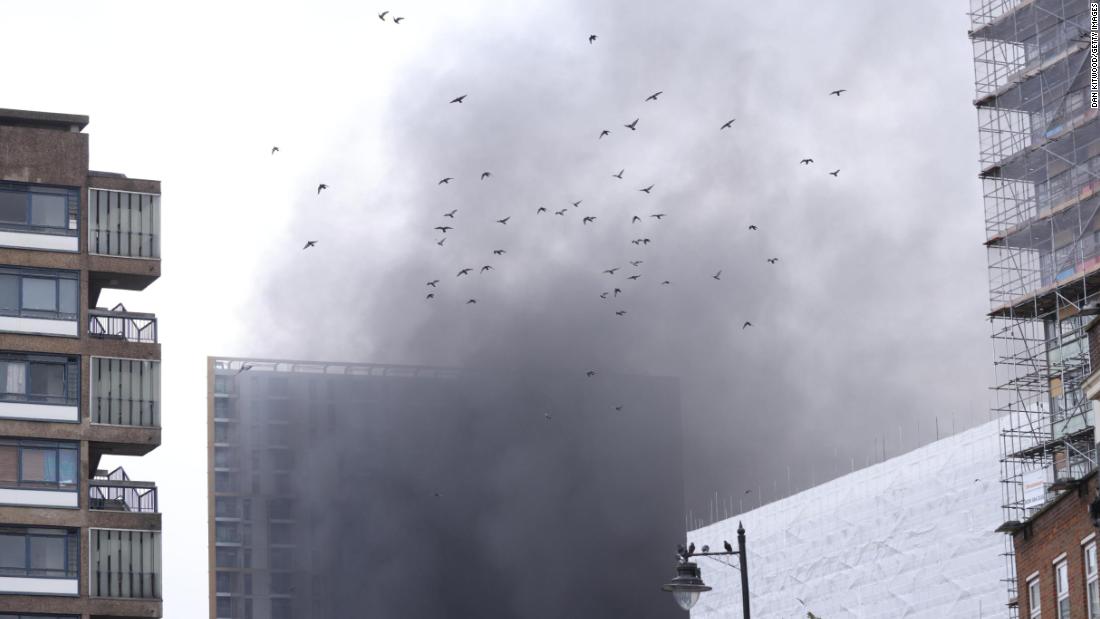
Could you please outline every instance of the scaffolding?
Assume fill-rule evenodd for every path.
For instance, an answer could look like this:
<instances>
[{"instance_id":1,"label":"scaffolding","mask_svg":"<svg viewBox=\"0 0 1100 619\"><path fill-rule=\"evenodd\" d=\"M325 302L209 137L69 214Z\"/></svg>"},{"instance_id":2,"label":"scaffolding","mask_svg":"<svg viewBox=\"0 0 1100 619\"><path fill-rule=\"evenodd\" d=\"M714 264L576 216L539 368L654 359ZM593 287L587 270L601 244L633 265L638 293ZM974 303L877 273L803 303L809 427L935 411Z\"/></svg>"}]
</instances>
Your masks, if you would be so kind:
<instances>
[{"instance_id":1,"label":"scaffolding","mask_svg":"<svg viewBox=\"0 0 1100 619\"><path fill-rule=\"evenodd\" d=\"M1002 487L1004 523L1000 529L1008 533L1097 465L1088 403L1080 388L1091 369L1081 307L1100 300L1100 122L1089 104L1089 0L972 0L970 37L973 44L981 178L985 206L995 378L991 412L1002 420ZM1015 563L1011 535L1004 536L1010 616L1018 617Z\"/></svg>"}]
</instances>

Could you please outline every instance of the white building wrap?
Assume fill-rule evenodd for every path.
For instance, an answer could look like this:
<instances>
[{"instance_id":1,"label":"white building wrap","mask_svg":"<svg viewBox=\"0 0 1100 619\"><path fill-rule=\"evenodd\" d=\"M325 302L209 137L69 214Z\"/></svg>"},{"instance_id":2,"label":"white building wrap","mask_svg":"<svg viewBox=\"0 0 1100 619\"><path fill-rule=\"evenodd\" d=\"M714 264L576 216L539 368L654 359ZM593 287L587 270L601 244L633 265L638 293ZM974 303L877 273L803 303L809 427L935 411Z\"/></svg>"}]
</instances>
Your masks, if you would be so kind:
<instances>
[{"instance_id":1,"label":"white building wrap","mask_svg":"<svg viewBox=\"0 0 1100 619\"><path fill-rule=\"evenodd\" d=\"M688 541L720 551L725 539L735 546L739 520L745 527L752 618L759 619L806 617L809 610L822 619L963 619L1008 617L1005 578L1004 535L993 531L1002 522L999 453L999 421L992 421L746 513L688 533ZM704 581L714 589L702 595L690 615L695 619L741 618L742 608L739 571L705 558L697 558Z\"/></svg>"}]
</instances>

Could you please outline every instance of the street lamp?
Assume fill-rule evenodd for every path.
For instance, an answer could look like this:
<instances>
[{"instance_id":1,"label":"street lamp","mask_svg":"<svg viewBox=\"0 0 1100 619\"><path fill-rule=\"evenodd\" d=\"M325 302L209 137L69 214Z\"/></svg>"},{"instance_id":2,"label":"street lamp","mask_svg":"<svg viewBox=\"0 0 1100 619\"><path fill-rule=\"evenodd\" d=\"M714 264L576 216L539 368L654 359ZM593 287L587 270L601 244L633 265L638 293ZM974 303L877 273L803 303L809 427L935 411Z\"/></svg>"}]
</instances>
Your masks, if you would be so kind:
<instances>
[{"instance_id":1,"label":"street lamp","mask_svg":"<svg viewBox=\"0 0 1100 619\"><path fill-rule=\"evenodd\" d=\"M745 549L745 530L739 521L738 534L738 550L734 551L727 541L724 552L694 552L694 543L687 550L680 546L679 553L680 561L677 566L677 574L675 578L661 587L665 591L671 592L678 605L683 609L689 611L697 602L702 593L713 589L703 582L700 569L696 563L689 561L693 556L725 556L738 555L741 575L743 615L745 619L750 619L747 567L747 561Z\"/></svg>"}]
</instances>

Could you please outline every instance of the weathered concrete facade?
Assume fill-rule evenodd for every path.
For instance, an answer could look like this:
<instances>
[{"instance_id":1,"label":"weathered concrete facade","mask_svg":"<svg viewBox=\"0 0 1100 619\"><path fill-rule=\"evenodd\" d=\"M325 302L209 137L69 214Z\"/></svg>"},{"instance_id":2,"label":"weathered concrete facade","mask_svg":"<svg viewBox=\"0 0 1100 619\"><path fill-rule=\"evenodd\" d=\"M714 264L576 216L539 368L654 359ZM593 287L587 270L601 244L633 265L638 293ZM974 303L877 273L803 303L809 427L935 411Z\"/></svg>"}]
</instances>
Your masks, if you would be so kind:
<instances>
[{"instance_id":1,"label":"weathered concrete facade","mask_svg":"<svg viewBox=\"0 0 1100 619\"><path fill-rule=\"evenodd\" d=\"M78 252L6 246L0 236L0 266L79 271L78 323L75 337L0 330L0 352L79 356L79 423L0 418L0 438L40 439L54 441L79 441L79 508L52 508L0 504L0 526L79 528L79 595L14 594L0 590L0 613L47 613L91 619L97 617L161 617L162 604L159 596L127 597L93 596L89 580L91 575L89 529L160 532L161 520L152 486L119 479L116 487L120 492L137 486L143 493L152 488L152 502L141 509L131 509L126 500L102 501L92 506L91 491L102 454L144 455L160 444L160 425L127 425L93 422L91 385L93 357L160 361L160 345L156 341L154 321L151 338L109 333L92 334L90 311L96 307L100 291L105 288L142 290L160 276L159 251L156 258L96 254L89 251L89 188L157 195L159 207L160 181L125 178L121 175L89 171L89 135L82 132L89 119L83 116L0 109L0 182L27 186L28 195L38 186L79 190L79 209L76 221L65 234L72 238L75 224ZM129 318L120 312L109 319L123 325ZM151 405L159 408L159 382ZM157 573L152 577L159 579L159 540L156 551Z\"/></svg>"}]
</instances>

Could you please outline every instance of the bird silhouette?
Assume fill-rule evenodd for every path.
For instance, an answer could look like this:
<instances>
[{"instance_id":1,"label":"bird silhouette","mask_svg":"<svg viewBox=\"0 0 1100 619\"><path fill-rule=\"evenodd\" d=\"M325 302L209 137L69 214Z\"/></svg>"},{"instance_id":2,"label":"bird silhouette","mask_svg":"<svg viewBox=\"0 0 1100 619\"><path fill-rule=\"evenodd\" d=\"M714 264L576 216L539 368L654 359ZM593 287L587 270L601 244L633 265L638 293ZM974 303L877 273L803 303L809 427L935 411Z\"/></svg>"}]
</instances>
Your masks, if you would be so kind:
<instances>
[{"instance_id":1,"label":"bird silhouette","mask_svg":"<svg viewBox=\"0 0 1100 619\"><path fill-rule=\"evenodd\" d=\"M665 280L661 282L661 285L669 285L671 282L669 280Z\"/></svg>"},{"instance_id":2,"label":"bird silhouette","mask_svg":"<svg viewBox=\"0 0 1100 619\"><path fill-rule=\"evenodd\" d=\"M450 103L462 103L467 96L468 95L464 94L451 100Z\"/></svg>"},{"instance_id":3,"label":"bird silhouette","mask_svg":"<svg viewBox=\"0 0 1100 619\"><path fill-rule=\"evenodd\" d=\"M839 173L840 169L838 169L831 172L829 172L829 174L835 177L837 177Z\"/></svg>"},{"instance_id":4,"label":"bird silhouette","mask_svg":"<svg viewBox=\"0 0 1100 619\"><path fill-rule=\"evenodd\" d=\"M657 91L645 99L647 102L651 100L656 101L659 95L663 93L663 91Z\"/></svg>"},{"instance_id":5,"label":"bird silhouette","mask_svg":"<svg viewBox=\"0 0 1100 619\"><path fill-rule=\"evenodd\" d=\"M536 214L547 212L547 209L544 207L539 207L536 212Z\"/></svg>"},{"instance_id":6,"label":"bird silhouette","mask_svg":"<svg viewBox=\"0 0 1100 619\"><path fill-rule=\"evenodd\" d=\"M807 619L823 619L812 612L811 611L807 611Z\"/></svg>"},{"instance_id":7,"label":"bird silhouette","mask_svg":"<svg viewBox=\"0 0 1100 619\"><path fill-rule=\"evenodd\" d=\"M573 207L576 208L583 202L583 200L579 200L572 203Z\"/></svg>"},{"instance_id":8,"label":"bird silhouette","mask_svg":"<svg viewBox=\"0 0 1100 619\"><path fill-rule=\"evenodd\" d=\"M487 178L491 176L491 172L487 171L485 171L480 175L481 180L485 180Z\"/></svg>"},{"instance_id":9,"label":"bird silhouette","mask_svg":"<svg viewBox=\"0 0 1100 619\"><path fill-rule=\"evenodd\" d=\"M642 240L641 238L641 243L645 245L647 245L652 241L648 238L643 238Z\"/></svg>"},{"instance_id":10,"label":"bird silhouette","mask_svg":"<svg viewBox=\"0 0 1100 619\"><path fill-rule=\"evenodd\" d=\"M426 295L426 299L430 300L435 298L435 294L433 293L429 293Z\"/></svg>"},{"instance_id":11,"label":"bird silhouette","mask_svg":"<svg viewBox=\"0 0 1100 619\"><path fill-rule=\"evenodd\" d=\"M490 265L486 265L481 268L480 272L483 273L488 270L493 270L493 267Z\"/></svg>"},{"instance_id":12,"label":"bird silhouette","mask_svg":"<svg viewBox=\"0 0 1100 619\"><path fill-rule=\"evenodd\" d=\"M385 21L385 17L389 12L388 10L382 12L378 14L379 19L383 21Z\"/></svg>"},{"instance_id":13,"label":"bird silhouette","mask_svg":"<svg viewBox=\"0 0 1100 619\"><path fill-rule=\"evenodd\" d=\"M767 261L768 262L772 264L774 264L780 259L776 257L777 258L768 258Z\"/></svg>"},{"instance_id":14,"label":"bird silhouette","mask_svg":"<svg viewBox=\"0 0 1100 619\"><path fill-rule=\"evenodd\" d=\"M811 158L804 158L799 162L803 165L808 165L814 162L815 161Z\"/></svg>"},{"instance_id":15,"label":"bird silhouette","mask_svg":"<svg viewBox=\"0 0 1100 619\"><path fill-rule=\"evenodd\" d=\"M278 146L273 146L271 150L271 153L272 155L280 150Z\"/></svg>"},{"instance_id":16,"label":"bird silhouette","mask_svg":"<svg viewBox=\"0 0 1100 619\"><path fill-rule=\"evenodd\" d=\"M318 185L317 190L317 194L320 194L321 191L328 188L327 184L322 183Z\"/></svg>"},{"instance_id":17,"label":"bird silhouette","mask_svg":"<svg viewBox=\"0 0 1100 619\"><path fill-rule=\"evenodd\" d=\"M435 279L426 283L427 286L436 287L440 280L439 279Z\"/></svg>"},{"instance_id":18,"label":"bird silhouette","mask_svg":"<svg viewBox=\"0 0 1100 619\"><path fill-rule=\"evenodd\" d=\"M550 420L552 419L552 415L548 412L547 411L544 415L545 419L549 421Z\"/></svg>"},{"instance_id":19,"label":"bird silhouette","mask_svg":"<svg viewBox=\"0 0 1100 619\"><path fill-rule=\"evenodd\" d=\"M635 281L641 277L641 275L639 274L635 274L626 278L629 280Z\"/></svg>"},{"instance_id":20,"label":"bird silhouette","mask_svg":"<svg viewBox=\"0 0 1100 619\"><path fill-rule=\"evenodd\" d=\"M721 270L719 270L711 277L715 279L720 281Z\"/></svg>"},{"instance_id":21,"label":"bird silhouette","mask_svg":"<svg viewBox=\"0 0 1100 619\"><path fill-rule=\"evenodd\" d=\"M720 130L723 130L727 128L731 128L733 123L737 119L730 119L730 120L723 124L720 128Z\"/></svg>"},{"instance_id":22,"label":"bird silhouette","mask_svg":"<svg viewBox=\"0 0 1100 619\"><path fill-rule=\"evenodd\" d=\"M555 215L563 216L566 214L567 210L568 209L561 209L563 210L555 211Z\"/></svg>"},{"instance_id":23,"label":"bird silhouette","mask_svg":"<svg viewBox=\"0 0 1100 619\"><path fill-rule=\"evenodd\" d=\"M402 20L406 19L403 17L394 17L393 19L393 23L398 24L400 24Z\"/></svg>"},{"instance_id":24,"label":"bird silhouette","mask_svg":"<svg viewBox=\"0 0 1100 619\"><path fill-rule=\"evenodd\" d=\"M661 220L667 214L653 214L649 216L658 220Z\"/></svg>"},{"instance_id":25,"label":"bird silhouette","mask_svg":"<svg viewBox=\"0 0 1100 619\"><path fill-rule=\"evenodd\" d=\"M728 541L724 541L724 549L729 553L733 553L733 549L731 545Z\"/></svg>"},{"instance_id":26,"label":"bird silhouette","mask_svg":"<svg viewBox=\"0 0 1100 619\"><path fill-rule=\"evenodd\" d=\"M615 312L617 316L622 316L626 315L627 312L624 310L620 310Z\"/></svg>"},{"instance_id":27,"label":"bird silhouette","mask_svg":"<svg viewBox=\"0 0 1100 619\"><path fill-rule=\"evenodd\" d=\"M624 125L627 128L631 129L632 131L636 130L636 126L639 120L637 117L635 120L628 124Z\"/></svg>"},{"instance_id":28,"label":"bird silhouette","mask_svg":"<svg viewBox=\"0 0 1100 619\"><path fill-rule=\"evenodd\" d=\"M236 373L236 375L242 374L241 373L249 370L252 369L252 365L248 363L243 363Z\"/></svg>"},{"instance_id":29,"label":"bird silhouette","mask_svg":"<svg viewBox=\"0 0 1100 619\"><path fill-rule=\"evenodd\" d=\"M840 97L841 93L846 92L846 89L839 89L837 90L832 91L828 94L833 95Z\"/></svg>"},{"instance_id":30,"label":"bird silhouette","mask_svg":"<svg viewBox=\"0 0 1100 619\"><path fill-rule=\"evenodd\" d=\"M703 545L700 551L704 553L709 552L709 545Z\"/></svg>"},{"instance_id":31,"label":"bird silhouette","mask_svg":"<svg viewBox=\"0 0 1100 619\"><path fill-rule=\"evenodd\" d=\"M639 189L639 191L649 194L654 186L652 183L650 186L643 188Z\"/></svg>"},{"instance_id":32,"label":"bird silhouette","mask_svg":"<svg viewBox=\"0 0 1100 619\"><path fill-rule=\"evenodd\" d=\"M436 244L442 247L443 246L446 239L446 236L438 241L437 240Z\"/></svg>"},{"instance_id":33,"label":"bird silhouette","mask_svg":"<svg viewBox=\"0 0 1100 619\"><path fill-rule=\"evenodd\" d=\"M449 184L449 182L454 179L451 177L446 177L442 179L436 184Z\"/></svg>"},{"instance_id":34,"label":"bird silhouette","mask_svg":"<svg viewBox=\"0 0 1100 619\"><path fill-rule=\"evenodd\" d=\"M633 244L638 245L641 243L641 239L635 239L630 242Z\"/></svg>"},{"instance_id":35,"label":"bird silhouette","mask_svg":"<svg viewBox=\"0 0 1100 619\"><path fill-rule=\"evenodd\" d=\"M618 405L614 407L616 411L620 411L623 409L623 405Z\"/></svg>"},{"instance_id":36,"label":"bird silhouette","mask_svg":"<svg viewBox=\"0 0 1100 619\"><path fill-rule=\"evenodd\" d=\"M620 267L614 267L616 268L611 268L603 271L603 273L608 274L613 276L616 271L620 270Z\"/></svg>"},{"instance_id":37,"label":"bird silhouette","mask_svg":"<svg viewBox=\"0 0 1100 619\"><path fill-rule=\"evenodd\" d=\"M688 553L689 555L694 554L695 550L695 545L696 544L692 543L688 546Z\"/></svg>"},{"instance_id":38,"label":"bird silhouette","mask_svg":"<svg viewBox=\"0 0 1100 619\"><path fill-rule=\"evenodd\" d=\"M625 169L621 169L617 174L613 174L612 176L621 180L624 177L622 176Z\"/></svg>"},{"instance_id":39,"label":"bird silhouette","mask_svg":"<svg viewBox=\"0 0 1100 619\"><path fill-rule=\"evenodd\" d=\"M752 326L752 323L748 321L747 321L743 324L742 329Z\"/></svg>"},{"instance_id":40,"label":"bird silhouette","mask_svg":"<svg viewBox=\"0 0 1100 619\"><path fill-rule=\"evenodd\" d=\"M438 226L433 229L440 230L445 235L448 230L453 229L453 227L447 226Z\"/></svg>"},{"instance_id":41,"label":"bird silhouette","mask_svg":"<svg viewBox=\"0 0 1100 619\"><path fill-rule=\"evenodd\" d=\"M758 230L757 226L755 225L749 225L748 228L750 230Z\"/></svg>"},{"instance_id":42,"label":"bird silhouette","mask_svg":"<svg viewBox=\"0 0 1100 619\"><path fill-rule=\"evenodd\" d=\"M310 241L307 241L303 247L303 250L307 249L316 245L318 241L314 240Z\"/></svg>"},{"instance_id":43,"label":"bird silhouette","mask_svg":"<svg viewBox=\"0 0 1100 619\"><path fill-rule=\"evenodd\" d=\"M643 261L642 260L638 260L636 261L629 261L629 265L630 264L635 267L636 267L643 263Z\"/></svg>"},{"instance_id":44,"label":"bird silhouette","mask_svg":"<svg viewBox=\"0 0 1100 619\"><path fill-rule=\"evenodd\" d=\"M614 288L613 292L613 296L616 297L622 292L621 289L618 288Z\"/></svg>"},{"instance_id":45,"label":"bird silhouette","mask_svg":"<svg viewBox=\"0 0 1100 619\"><path fill-rule=\"evenodd\" d=\"M603 139L601 138L610 134L610 131L605 129L600 132L598 139Z\"/></svg>"},{"instance_id":46,"label":"bird silhouette","mask_svg":"<svg viewBox=\"0 0 1100 619\"><path fill-rule=\"evenodd\" d=\"M477 302L477 300L473 298L471 298L465 303L468 304L476 304Z\"/></svg>"},{"instance_id":47,"label":"bird silhouette","mask_svg":"<svg viewBox=\"0 0 1100 619\"><path fill-rule=\"evenodd\" d=\"M466 275L473 269L469 268L463 268L457 273L456 277Z\"/></svg>"},{"instance_id":48,"label":"bird silhouette","mask_svg":"<svg viewBox=\"0 0 1100 619\"><path fill-rule=\"evenodd\" d=\"M602 299L606 299L606 298L609 293L608 292L604 292L600 294L600 298Z\"/></svg>"},{"instance_id":49,"label":"bird silhouette","mask_svg":"<svg viewBox=\"0 0 1100 619\"><path fill-rule=\"evenodd\" d=\"M449 217L453 219L455 214L456 213L458 209L454 209L448 213L444 213L444 217Z\"/></svg>"},{"instance_id":50,"label":"bird silhouette","mask_svg":"<svg viewBox=\"0 0 1100 619\"><path fill-rule=\"evenodd\" d=\"M597 35L593 34L591 36L590 34L588 39L590 44L594 43L597 39Z\"/></svg>"},{"instance_id":51,"label":"bird silhouette","mask_svg":"<svg viewBox=\"0 0 1100 619\"><path fill-rule=\"evenodd\" d=\"M433 495L435 498L439 498L441 497L441 493L439 492L434 492Z\"/></svg>"},{"instance_id":52,"label":"bird silhouette","mask_svg":"<svg viewBox=\"0 0 1100 619\"><path fill-rule=\"evenodd\" d=\"M492 253L499 256L505 254L506 252L505 250L501 249L497 249L492 251Z\"/></svg>"},{"instance_id":53,"label":"bird silhouette","mask_svg":"<svg viewBox=\"0 0 1100 619\"><path fill-rule=\"evenodd\" d=\"M586 372L586 376L588 377L592 377L596 375L597 372L593 370L590 370Z\"/></svg>"},{"instance_id":54,"label":"bird silhouette","mask_svg":"<svg viewBox=\"0 0 1100 619\"><path fill-rule=\"evenodd\" d=\"M583 224L587 224L589 221L593 222L596 220L596 216L588 216L583 218Z\"/></svg>"},{"instance_id":55,"label":"bird silhouette","mask_svg":"<svg viewBox=\"0 0 1100 619\"><path fill-rule=\"evenodd\" d=\"M496 220L497 222L505 226L510 218L510 216L509 216L499 220Z\"/></svg>"}]
</instances>

